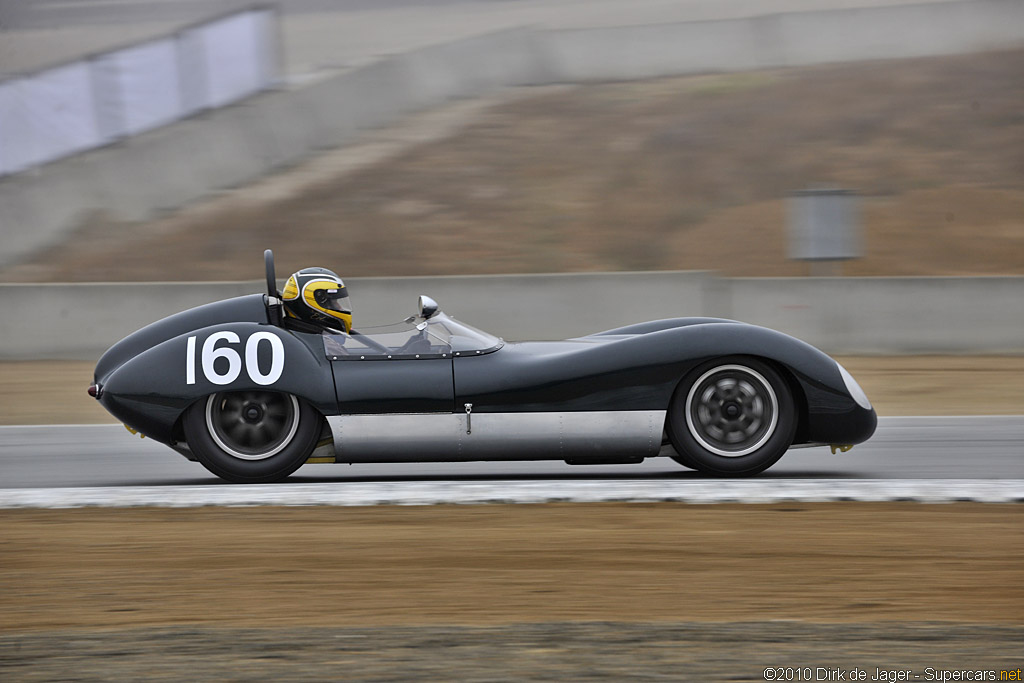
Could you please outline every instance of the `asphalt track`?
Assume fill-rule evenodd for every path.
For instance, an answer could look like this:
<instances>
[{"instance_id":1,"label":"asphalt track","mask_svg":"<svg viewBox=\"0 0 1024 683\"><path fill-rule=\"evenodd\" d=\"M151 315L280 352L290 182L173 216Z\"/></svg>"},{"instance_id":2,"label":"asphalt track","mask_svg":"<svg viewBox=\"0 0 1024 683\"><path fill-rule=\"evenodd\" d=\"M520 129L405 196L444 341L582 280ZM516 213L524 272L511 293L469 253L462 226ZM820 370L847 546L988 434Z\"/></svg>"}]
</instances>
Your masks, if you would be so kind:
<instances>
[{"instance_id":1,"label":"asphalt track","mask_svg":"<svg viewBox=\"0 0 1024 683\"><path fill-rule=\"evenodd\" d=\"M795 449L756 480L900 480L911 481L946 480L1024 481L1024 416L993 416L989 417L882 417L874 438L845 454L831 455L827 448ZM0 426L0 489L122 487L223 486L223 482L163 445L133 436L117 425ZM355 483L494 482L592 482L595 487L612 480L623 482L658 481L665 483L706 481L710 478L682 468L667 458L654 458L637 465L572 466L548 461L415 464L338 464L306 465L287 481L294 483L336 484Z\"/></svg>"}]
</instances>

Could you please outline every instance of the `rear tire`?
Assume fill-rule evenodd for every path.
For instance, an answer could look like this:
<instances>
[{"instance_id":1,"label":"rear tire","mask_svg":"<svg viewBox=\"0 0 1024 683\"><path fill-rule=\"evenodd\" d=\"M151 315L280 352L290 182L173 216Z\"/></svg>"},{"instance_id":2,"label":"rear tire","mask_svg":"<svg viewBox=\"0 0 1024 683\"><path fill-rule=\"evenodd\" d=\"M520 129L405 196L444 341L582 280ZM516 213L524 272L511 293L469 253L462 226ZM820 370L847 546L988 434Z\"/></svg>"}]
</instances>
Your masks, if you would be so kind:
<instances>
[{"instance_id":1,"label":"rear tire","mask_svg":"<svg viewBox=\"0 0 1024 683\"><path fill-rule=\"evenodd\" d=\"M792 443L796 428L796 410L791 391L782 376L767 363L750 357L727 357L708 362L691 371L679 385L670 406L668 428L671 441L679 456L676 461L685 466L703 472L725 476L749 476L762 472L780 459Z\"/></svg>"},{"instance_id":2,"label":"rear tire","mask_svg":"<svg viewBox=\"0 0 1024 683\"><path fill-rule=\"evenodd\" d=\"M270 483L285 479L305 462L315 447L321 431L321 417L315 409L290 394L255 390L212 394L194 403L187 411L184 420L185 437L196 459L218 477L234 483Z\"/></svg>"}]
</instances>

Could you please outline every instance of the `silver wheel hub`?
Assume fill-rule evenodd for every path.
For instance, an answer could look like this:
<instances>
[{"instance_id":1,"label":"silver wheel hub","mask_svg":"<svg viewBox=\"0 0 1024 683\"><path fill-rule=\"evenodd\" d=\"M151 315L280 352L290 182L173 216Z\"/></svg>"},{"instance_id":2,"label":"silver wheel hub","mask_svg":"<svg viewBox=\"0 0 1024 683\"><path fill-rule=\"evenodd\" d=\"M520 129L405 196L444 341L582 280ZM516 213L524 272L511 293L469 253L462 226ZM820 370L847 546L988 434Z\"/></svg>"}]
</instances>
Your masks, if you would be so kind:
<instances>
[{"instance_id":1,"label":"silver wheel hub","mask_svg":"<svg viewBox=\"0 0 1024 683\"><path fill-rule=\"evenodd\" d=\"M770 384L760 373L741 365L723 365L707 370L691 387L685 403L687 427L692 437L706 450L723 457L739 457L750 454L762 447L774 435L778 420L778 400Z\"/></svg>"},{"instance_id":2,"label":"silver wheel hub","mask_svg":"<svg viewBox=\"0 0 1024 683\"><path fill-rule=\"evenodd\" d=\"M267 459L282 451L292 441L298 428L299 418L299 408L297 400L294 396L272 392L252 391L248 392L228 392L212 395L207 399L206 412L206 423L209 434L219 448L232 457L250 461Z\"/></svg>"}]
</instances>

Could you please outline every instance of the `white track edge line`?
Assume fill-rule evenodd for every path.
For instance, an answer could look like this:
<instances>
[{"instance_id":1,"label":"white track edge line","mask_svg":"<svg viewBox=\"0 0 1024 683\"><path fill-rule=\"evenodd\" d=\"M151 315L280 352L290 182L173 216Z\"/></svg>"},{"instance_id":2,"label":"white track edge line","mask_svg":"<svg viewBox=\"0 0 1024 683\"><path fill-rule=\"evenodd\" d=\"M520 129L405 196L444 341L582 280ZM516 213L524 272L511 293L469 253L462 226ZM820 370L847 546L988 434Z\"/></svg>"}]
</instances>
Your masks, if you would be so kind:
<instances>
[{"instance_id":1,"label":"white track edge line","mask_svg":"<svg viewBox=\"0 0 1024 683\"><path fill-rule=\"evenodd\" d=\"M428 482L387 482L311 484L151 486L29 489L0 489L0 509L109 507L298 506L346 506L580 502L673 502L694 504L857 501L868 502L909 501L926 503L967 502L998 503L1024 503L1024 480L884 480L776 479L772 480L682 482L562 480L550 482L525 482L517 480L498 480L483 482L434 481Z\"/></svg>"}]
</instances>

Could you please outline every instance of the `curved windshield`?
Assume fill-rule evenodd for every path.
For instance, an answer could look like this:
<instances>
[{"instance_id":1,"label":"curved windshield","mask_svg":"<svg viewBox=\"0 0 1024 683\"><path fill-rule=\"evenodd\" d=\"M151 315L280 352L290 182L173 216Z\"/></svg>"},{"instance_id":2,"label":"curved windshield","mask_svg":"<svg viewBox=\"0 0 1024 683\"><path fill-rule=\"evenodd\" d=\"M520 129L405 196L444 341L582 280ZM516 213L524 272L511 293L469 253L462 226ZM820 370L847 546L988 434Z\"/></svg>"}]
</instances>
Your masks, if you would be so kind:
<instances>
[{"instance_id":1,"label":"curved windshield","mask_svg":"<svg viewBox=\"0 0 1024 683\"><path fill-rule=\"evenodd\" d=\"M323 334L324 351L332 360L407 359L442 358L470 353L477 354L495 350L503 344L502 340L451 318L442 313L438 313L426 321L405 321L391 325L379 326L347 334L332 332Z\"/></svg>"},{"instance_id":2,"label":"curved windshield","mask_svg":"<svg viewBox=\"0 0 1024 683\"><path fill-rule=\"evenodd\" d=\"M427 330L432 338L449 345L453 352L459 353L472 352L482 352L494 350L503 344L501 339L471 326L449 317L440 311L427 321Z\"/></svg>"}]
</instances>

